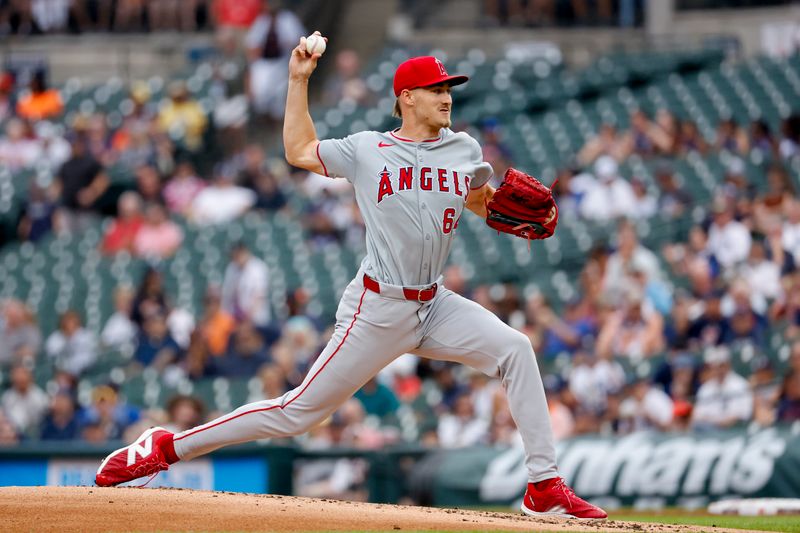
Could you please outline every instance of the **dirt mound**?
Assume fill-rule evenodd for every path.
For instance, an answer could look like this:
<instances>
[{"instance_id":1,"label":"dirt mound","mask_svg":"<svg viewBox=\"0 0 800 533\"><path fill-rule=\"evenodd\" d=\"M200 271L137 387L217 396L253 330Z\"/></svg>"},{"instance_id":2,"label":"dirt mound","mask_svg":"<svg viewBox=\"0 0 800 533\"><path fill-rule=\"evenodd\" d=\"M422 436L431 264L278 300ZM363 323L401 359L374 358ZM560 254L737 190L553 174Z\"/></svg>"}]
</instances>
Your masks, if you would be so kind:
<instances>
[{"instance_id":1,"label":"dirt mound","mask_svg":"<svg viewBox=\"0 0 800 533\"><path fill-rule=\"evenodd\" d=\"M385 531L404 530L419 531L492 530L515 531L587 531L692 532L700 529L684 526L666 526L608 521L587 522L549 518L536 519L512 514L358 503L269 495L256 495L171 489L104 488L90 487L0 487L0 531L223 531Z\"/></svg>"}]
</instances>

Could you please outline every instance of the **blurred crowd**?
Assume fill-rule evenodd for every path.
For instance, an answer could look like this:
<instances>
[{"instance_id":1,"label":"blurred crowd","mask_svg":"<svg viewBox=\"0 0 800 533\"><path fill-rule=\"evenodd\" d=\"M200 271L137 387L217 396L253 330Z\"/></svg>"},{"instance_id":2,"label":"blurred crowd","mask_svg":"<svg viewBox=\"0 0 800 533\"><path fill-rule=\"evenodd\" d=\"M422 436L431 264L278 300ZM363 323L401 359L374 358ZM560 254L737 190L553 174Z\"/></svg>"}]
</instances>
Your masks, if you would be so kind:
<instances>
[{"instance_id":1,"label":"blurred crowd","mask_svg":"<svg viewBox=\"0 0 800 533\"><path fill-rule=\"evenodd\" d=\"M644 1L638 0L598 0L594 1L580 0L484 0L484 22L495 25L536 27L545 26L613 26L630 27L640 24L643 18Z\"/></svg>"},{"instance_id":2,"label":"blurred crowd","mask_svg":"<svg viewBox=\"0 0 800 533\"><path fill-rule=\"evenodd\" d=\"M260 1L241 39L223 32L207 95L185 81L173 81L159 100L148 83L132 83L117 121L99 111L66 113L62 92L48 85L46 72L6 73L0 79L0 165L13 172L32 172L19 220L14 221L17 238L32 241L102 226L99 251L109 258L126 253L150 265L139 281L115 288L113 312L96 332L87 328L81 308L62 313L56 331L41 331L33 312L20 299L3 300L0 321L0 366L7 385L0 395L0 444L11 445L30 440L82 440L98 443L129 439L156 422L173 430L186 429L219 414L199 396L175 395L158 408L146 409L125 397L125 384L143 375L156 376L165 388L221 377L247 388L247 401L278 397L299 384L330 336L333 317L313 313L303 288L284 294L289 317L276 319L267 261L243 242L230 243L222 283L196 288L205 295L197 315L181 307L165 285L164 267L193 229L225 223L251 212L283 212L302 221L311 248L337 242L357 249L365 231L349 183L291 169L262 143L248 140L248 126L257 121L274 130L284 108L276 75L303 29L293 14ZM573 273L577 292L566 302L549 301L542 292L507 283L472 285L459 265L448 266L444 285L484 306L530 338L541 365L556 436L560 439L588 433L625 434L634 431L700 431L750 425L762 426L800 421L800 201L788 169L800 154L800 116L788 117L777 132L760 120L744 126L725 119L708 138L691 122L663 109L651 116L642 110L633 113L625 129L606 124L577 154L574 166L559 172L555 187L562 218L609 224L614 230ZM338 446L372 449L400 441L445 447L512 444L519 439L500 382L464 367L421 359L407 353L381 372L326 422L296 442L311 449ZM299 473L305 495L347 494L362 484L365 466L351 459L309 465ZM341 51L320 100L328 105L346 98L366 105L374 99L359 76L359 57L352 51ZM717 154L726 164L726 176L706 203L694 198L675 165L695 155ZM499 121L489 119L475 131L498 180L515 159ZM695 220L686 234L651 250L639 237L637 223L658 220ZM80 382L111 353L126 357L122 377L101 379L80 395ZM622 174L631 157L654 163L654 181ZM761 161L755 177L746 162Z\"/></svg>"},{"instance_id":3,"label":"blurred crowd","mask_svg":"<svg viewBox=\"0 0 800 533\"><path fill-rule=\"evenodd\" d=\"M23 36L60 33L109 32L147 32L170 31L193 32L224 26L246 27L257 17L262 0L1 0L0 5L0 36L7 35Z\"/></svg>"}]
</instances>

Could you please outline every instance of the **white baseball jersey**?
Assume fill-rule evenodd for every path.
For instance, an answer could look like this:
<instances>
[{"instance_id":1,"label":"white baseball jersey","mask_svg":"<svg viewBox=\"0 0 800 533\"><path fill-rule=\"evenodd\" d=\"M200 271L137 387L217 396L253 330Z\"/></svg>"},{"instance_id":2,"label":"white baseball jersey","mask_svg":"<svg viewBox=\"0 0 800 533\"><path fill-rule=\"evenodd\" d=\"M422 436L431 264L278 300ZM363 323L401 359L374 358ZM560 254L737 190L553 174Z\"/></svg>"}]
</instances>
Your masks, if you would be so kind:
<instances>
[{"instance_id":1,"label":"white baseball jersey","mask_svg":"<svg viewBox=\"0 0 800 533\"><path fill-rule=\"evenodd\" d=\"M367 254L362 264L365 273L382 282L405 286L429 285L437 280L443 271L455 234L455 228L463 210L470 188L478 189L492 177L492 167L483 160L481 148L477 141L465 133L443 128L437 138L416 142L399 137L395 132L360 132L342 139L321 141L316 152L327 176L347 178L354 186L357 202L366 225Z\"/></svg>"}]
</instances>

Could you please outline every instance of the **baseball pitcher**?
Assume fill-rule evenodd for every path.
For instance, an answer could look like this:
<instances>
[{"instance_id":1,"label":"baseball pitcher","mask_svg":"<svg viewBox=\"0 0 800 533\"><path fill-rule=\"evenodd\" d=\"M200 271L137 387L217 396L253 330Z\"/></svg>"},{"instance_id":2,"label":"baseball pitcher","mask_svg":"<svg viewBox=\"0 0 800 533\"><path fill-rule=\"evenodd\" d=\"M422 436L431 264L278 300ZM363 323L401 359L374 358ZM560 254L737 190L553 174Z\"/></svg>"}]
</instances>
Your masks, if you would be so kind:
<instances>
[{"instance_id":1,"label":"baseball pitcher","mask_svg":"<svg viewBox=\"0 0 800 533\"><path fill-rule=\"evenodd\" d=\"M493 173L477 141L465 133L451 131L452 87L469 81L466 76L449 75L441 61L433 57L414 57L401 64L394 75L395 113L403 122L398 129L385 132L365 131L340 139L318 140L308 107L308 83L321 55L307 53L304 37L293 51L289 64L289 82L283 137L288 163L333 178L351 181L366 227L367 253L355 278L346 288L339 303L334 334L300 386L275 399L251 403L206 424L175 434L160 428L150 428L132 444L109 455L99 467L95 482L101 486L115 485L165 470L172 463L189 460L224 446L261 439L299 435L323 421L383 367L407 351L427 358L461 362L501 380L508 397L510 410L524 442L529 480L521 511L530 515L556 515L588 519L605 518L607 513L577 497L558 474L553 439L544 390L532 347L526 336L510 327L479 305L442 286L442 272L464 209L483 217L491 227L530 239L551 236L559 215L549 190L531 177L510 168L497 192L487 182Z\"/></svg>"}]
</instances>

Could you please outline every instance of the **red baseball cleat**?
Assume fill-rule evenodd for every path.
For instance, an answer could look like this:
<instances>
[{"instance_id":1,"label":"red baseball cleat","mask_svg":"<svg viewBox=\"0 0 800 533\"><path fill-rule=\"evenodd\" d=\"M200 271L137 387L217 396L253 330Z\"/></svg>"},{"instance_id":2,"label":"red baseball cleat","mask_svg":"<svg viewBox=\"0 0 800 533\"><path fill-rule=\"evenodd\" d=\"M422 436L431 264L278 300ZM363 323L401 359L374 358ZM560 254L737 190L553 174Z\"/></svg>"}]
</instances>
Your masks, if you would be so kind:
<instances>
[{"instance_id":1,"label":"red baseball cleat","mask_svg":"<svg viewBox=\"0 0 800 533\"><path fill-rule=\"evenodd\" d=\"M98 469L95 482L99 486L113 486L146 476L156 474L169 468L169 463L160 444L165 438L171 439L173 434L160 427L154 427L147 430L132 444L114 451L105 458Z\"/></svg>"},{"instance_id":2,"label":"red baseball cleat","mask_svg":"<svg viewBox=\"0 0 800 533\"><path fill-rule=\"evenodd\" d=\"M529 483L521 507L523 513L530 516L540 516L545 515L584 519L607 519L607 513L600 508L590 504L577 496L561 477L556 477L536 483Z\"/></svg>"}]
</instances>

